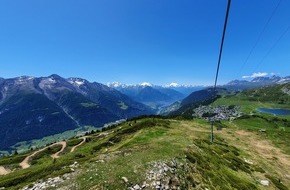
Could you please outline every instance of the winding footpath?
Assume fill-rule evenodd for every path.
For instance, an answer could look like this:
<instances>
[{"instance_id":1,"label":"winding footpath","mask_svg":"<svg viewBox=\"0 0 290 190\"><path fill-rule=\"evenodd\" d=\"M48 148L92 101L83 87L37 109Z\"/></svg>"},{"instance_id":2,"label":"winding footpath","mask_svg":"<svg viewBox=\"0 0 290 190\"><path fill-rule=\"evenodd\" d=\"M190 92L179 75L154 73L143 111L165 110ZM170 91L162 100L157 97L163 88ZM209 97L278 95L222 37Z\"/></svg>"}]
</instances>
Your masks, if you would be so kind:
<instances>
[{"instance_id":1,"label":"winding footpath","mask_svg":"<svg viewBox=\"0 0 290 190\"><path fill-rule=\"evenodd\" d=\"M19 164L22 169L25 169L30 167L30 166L29 162L32 157L33 157L38 153L43 151L49 147L51 147L55 145L62 145L62 149L56 153L50 156L53 158L59 158L59 154L64 150L66 146L66 142L64 141L61 142L58 142L51 145L47 147L46 147L34 152L34 153L28 156Z\"/></svg>"},{"instance_id":2,"label":"winding footpath","mask_svg":"<svg viewBox=\"0 0 290 190\"><path fill-rule=\"evenodd\" d=\"M88 137L91 137L89 136L85 136L78 138L84 140L82 141L78 144L73 147L72 148L70 152L74 152L76 148L80 146L85 143ZM101 133L97 136L95 138L101 137L102 136L106 136L113 133L114 131L110 133Z\"/></svg>"},{"instance_id":3,"label":"winding footpath","mask_svg":"<svg viewBox=\"0 0 290 190\"><path fill-rule=\"evenodd\" d=\"M62 141L57 143L56 143L53 145L59 144L57 145L62 145L62 146L61 150L56 153L50 156L54 159L56 159L60 157L59 155L62 151L63 152L67 145L66 141Z\"/></svg>"},{"instance_id":4,"label":"winding footpath","mask_svg":"<svg viewBox=\"0 0 290 190\"><path fill-rule=\"evenodd\" d=\"M76 148L80 146L84 143L85 143L87 137L85 136L83 137L81 137L79 138L84 140L80 142L80 143L73 147L72 148L70 152L74 152Z\"/></svg>"},{"instance_id":5,"label":"winding footpath","mask_svg":"<svg viewBox=\"0 0 290 190\"><path fill-rule=\"evenodd\" d=\"M0 166L0 177L2 175L6 175L11 172L10 170L5 168L2 166Z\"/></svg>"},{"instance_id":6,"label":"winding footpath","mask_svg":"<svg viewBox=\"0 0 290 190\"><path fill-rule=\"evenodd\" d=\"M60 145L62 146L61 150L56 153L51 155L52 158L55 159L59 158L61 153L63 152L67 145L67 143L66 141L62 141L50 145L41 149L36 151L30 155L25 158L20 164L19 162L19 166L23 169L29 168L31 166L29 163L30 160L37 154L43 151L49 147L55 146L56 145ZM89 136L79 137L83 140L78 144L73 147L72 148L70 152L74 152L76 148L80 146L85 143L88 137ZM11 171L2 166L0 166L0 176L2 175L6 175L10 173ZM110 133L101 133L97 136L96 137L106 136L115 132L113 131Z\"/></svg>"}]
</instances>

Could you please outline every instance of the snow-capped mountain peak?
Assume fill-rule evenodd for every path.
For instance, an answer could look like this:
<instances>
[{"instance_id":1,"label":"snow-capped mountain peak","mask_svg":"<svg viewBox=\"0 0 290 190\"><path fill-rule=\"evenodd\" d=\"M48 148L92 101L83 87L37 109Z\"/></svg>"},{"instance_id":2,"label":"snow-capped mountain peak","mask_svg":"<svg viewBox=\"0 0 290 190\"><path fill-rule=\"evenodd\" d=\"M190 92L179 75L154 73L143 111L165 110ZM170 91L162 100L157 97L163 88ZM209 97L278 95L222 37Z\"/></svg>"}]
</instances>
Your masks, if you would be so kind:
<instances>
[{"instance_id":1,"label":"snow-capped mountain peak","mask_svg":"<svg viewBox=\"0 0 290 190\"><path fill-rule=\"evenodd\" d=\"M251 80L237 80L231 81L225 85L224 86L229 89L244 89L258 87L262 86L266 86L276 84L282 84L290 82L290 76L282 77L275 75L274 75L270 77L266 77L260 76L262 77L256 77Z\"/></svg>"},{"instance_id":2,"label":"snow-capped mountain peak","mask_svg":"<svg viewBox=\"0 0 290 190\"><path fill-rule=\"evenodd\" d=\"M270 78L273 82L277 82L280 81L282 78L280 76L274 75Z\"/></svg>"},{"instance_id":3,"label":"snow-capped mountain peak","mask_svg":"<svg viewBox=\"0 0 290 190\"><path fill-rule=\"evenodd\" d=\"M173 82L168 85L165 85L165 87L178 87L182 86L177 83Z\"/></svg>"},{"instance_id":4,"label":"snow-capped mountain peak","mask_svg":"<svg viewBox=\"0 0 290 190\"><path fill-rule=\"evenodd\" d=\"M147 82L144 82L138 85L143 86L148 86L152 87L153 85L152 84Z\"/></svg>"},{"instance_id":5,"label":"snow-capped mountain peak","mask_svg":"<svg viewBox=\"0 0 290 190\"><path fill-rule=\"evenodd\" d=\"M115 88L126 88L128 85L115 81L113 82L108 82L107 85L108 87Z\"/></svg>"}]
</instances>

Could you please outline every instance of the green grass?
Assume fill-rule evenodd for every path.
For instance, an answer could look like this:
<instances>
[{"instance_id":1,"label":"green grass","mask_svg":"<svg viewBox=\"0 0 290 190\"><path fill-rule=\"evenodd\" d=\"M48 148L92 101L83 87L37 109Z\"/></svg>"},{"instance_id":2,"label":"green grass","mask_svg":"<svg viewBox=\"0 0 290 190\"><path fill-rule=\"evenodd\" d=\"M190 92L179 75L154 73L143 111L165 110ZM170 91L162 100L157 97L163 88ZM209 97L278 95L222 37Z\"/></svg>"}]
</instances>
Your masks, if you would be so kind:
<instances>
[{"instance_id":1,"label":"green grass","mask_svg":"<svg viewBox=\"0 0 290 190\"><path fill-rule=\"evenodd\" d=\"M199 139L194 142L195 146L193 146L187 149L186 154L187 158L195 170L191 171L191 175L195 181L199 181L197 180L201 178L205 185L204 187L211 189L259 189L258 183L251 177L254 172L258 172L263 173L265 172L260 166L256 165L251 165L245 162L242 157L239 150L235 147L229 144L217 135L214 143L210 143L207 139Z\"/></svg>"},{"instance_id":2,"label":"green grass","mask_svg":"<svg viewBox=\"0 0 290 190\"><path fill-rule=\"evenodd\" d=\"M62 146L63 145L54 145L54 146L46 148L46 149L38 153L33 157L31 161L31 165L41 164L47 162L48 162L52 159L51 158L50 156L55 153L56 153L61 150Z\"/></svg>"},{"instance_id":3,"label":"green grass","mask_svg":"<svg viewBox=\"0 0 290 190\"><path fill-rule=\"evenodd\" d=\"M72 130L71 130L61 133L49 136L39 139L32 140L30 141L26 141L20 142L11 147L17 149L19 153L28 151L32 148L34 149L38 147L43 147L51 143L66 140L64 139L69 139L76 136L84 135L87 131L97 130L99 129L91 126L85 126Z\"/></svg>"},{"instance_id":4,"label":"green grass","mask_svg":"<svg viewBox=\"0 0 290 190\"><path fill-rule=\"evenodd\" d=\"M289 155L290 155L290 126L290 121L286 121L282 119L273 118L271 119L259 116L258 116L252 115L254 116L249 116L235 120L232 122L224 122L231 126L239 129L243 129L259 134L260 137L266 139L270 140L271 142L279 148L285 153ZM260 129L264 129L267 131L265 132L259 132Z\"/></svg>"},{"instance_id":5,"label":"green grass","mask_svg":"<svg viewBox=\"0 0 290 190\"><path fill-rule=\"evenodd\" d=\"M22 187L26 184L28 185L29 184L39 179L52 177L64 174L65 173L70 172L66 169L63 169L64 163L60 162L53 163L52 161L50 162L44 163L41 165L35 166L25 170L19 170L16 172L14 172L0 178L0 187L5 187L14 190L18 189Z\"/></svg>"},{"instance_id":6,"label":"green grass","mask_svg":"<svg viewBox=\"0 0 290 190\"><path fill-rule=\"evenodd\" d=\"M50 156L62 147L56 146L37 155L32 161L33 165L29 168L24 170L19 169L5 176L0 176L0 187L5 187L9 189L17 189L30 184L39 179L44 179L57 176L70 172L68 166L76 161L80 164L77 176L65 182L63 185L76 184L75 189L126 189L130 186L136 184L142 184L150 168L150 163L158 161L165 162L173 159L185 167L176 174L180 179L180 187L187 189L195 187L214 189L263 189L257 180L259 175L267 175L276 176L268 180L277 179L279 168L267 167L268 160L261 158L261 164L258 162L252 165L248 164L244 161L244 157L250 157L249 153L236 147L234 143L223 138L225 131L215 135L215 143L209 143L209 126L208 122L200 119L194 120L175 120L151 118L145 118L127 122L113 129L106 131L109 135L91 134L90 141L77 148L73 153L67 152L54 162ZM259 129L261 125L267 127L268 133L261 133L262 136L271 141L278 135L283 121L281 120L270 122L271 120L258 117L252 117L248 118L236 120L232 122L222 122L222 124L227 126L227 131L233 134L235 130L242 129L255 132ZM283 133L277 145L277 146L286 151L286 146L289 138L289 133ZM23 159L23 155L16 155L12 157L10 162L5 158L0 159L0 163L14 164ZM67 141L68 149L80 143L82 139L70 139ZM125 185L121 177L127 177L130 183ZM273 123L279 127L272 127ZM274 185L279 188L280 183Z\"/></svg>"},{"instance_id":7,"label":"green grass","mask_svg":"<svg viewBox=\"0 0 290 190\"><path fill-rule=\"evenodd\" d=\"M0 166L9 166L11 168L17 168L19 167L19 163L23 160L26 159L24 158L30 154L19 154L17 155L1 158L0 161Z\"/></svg>"},{"instance_id":8,"label":"green grass","mask_svg":"<svg viewBox=\"0 0 290 190\"><path fill-rule=\"evenodd\" d=\"M266 177L270 180L271 180L272 183L280 190L288 190L288 188L283 184L279 181L279 179L270 175L266 175Z\"/></svg>"},{"instance_id":9,"label":"green grass","mask_svg":"<svg viewBox=\"0 0 290 190\"><path fill-rule=\"evenodd\" d=\"M77 145L83 141L83 139L75 138L71 138L73 139L69 139L67 142L67 147L72 147Z\"/></svg>"}]
</instances>

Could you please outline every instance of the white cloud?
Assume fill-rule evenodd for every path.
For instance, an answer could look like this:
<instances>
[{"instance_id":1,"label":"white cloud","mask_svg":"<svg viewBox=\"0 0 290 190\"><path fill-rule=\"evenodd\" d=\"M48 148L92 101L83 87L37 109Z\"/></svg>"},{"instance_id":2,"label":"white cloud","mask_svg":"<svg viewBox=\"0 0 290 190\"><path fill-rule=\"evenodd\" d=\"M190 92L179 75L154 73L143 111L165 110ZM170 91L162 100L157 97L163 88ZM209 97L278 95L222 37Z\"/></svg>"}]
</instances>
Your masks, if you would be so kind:
<instances>
[{"instance_id":1,"label":"white cloud","mask_svg":"<svg viewBox=\"0 0 290 190\"><path fill-rule=\"evenodd\" d=\"M246 76L242 76L243 79L252 78L259 77L263 77L268 75L268 73L266 72L259 72L255 73L251 74L253 75Z\"/></svg>"}]
</instances>

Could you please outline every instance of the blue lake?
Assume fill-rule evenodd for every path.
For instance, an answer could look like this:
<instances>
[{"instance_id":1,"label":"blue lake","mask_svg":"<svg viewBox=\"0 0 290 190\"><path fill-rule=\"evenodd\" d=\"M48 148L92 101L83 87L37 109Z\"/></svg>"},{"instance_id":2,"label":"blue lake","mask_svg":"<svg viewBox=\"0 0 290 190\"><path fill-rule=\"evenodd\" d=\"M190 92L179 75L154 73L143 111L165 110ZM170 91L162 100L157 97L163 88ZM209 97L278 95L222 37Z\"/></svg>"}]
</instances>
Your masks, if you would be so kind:
<instances>
[{"instance_id":1,"label":"blue lake","mask_svg":"<svg viewBox=\"0 0 290 190\"><path fill-rule=\"evenodd\" d=\"M261 108L256 109L260 112L269 113L277 115L290 115L290 110L284 109L275 109Z\"/></svg>"}]
</instances>

